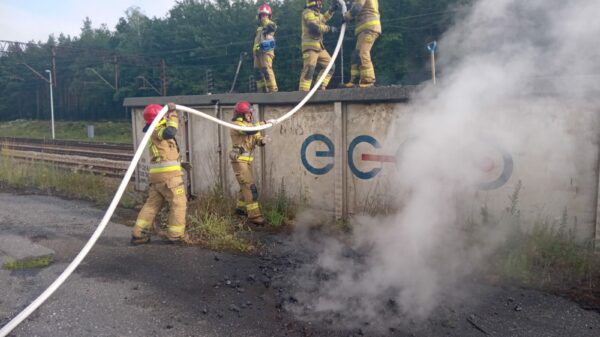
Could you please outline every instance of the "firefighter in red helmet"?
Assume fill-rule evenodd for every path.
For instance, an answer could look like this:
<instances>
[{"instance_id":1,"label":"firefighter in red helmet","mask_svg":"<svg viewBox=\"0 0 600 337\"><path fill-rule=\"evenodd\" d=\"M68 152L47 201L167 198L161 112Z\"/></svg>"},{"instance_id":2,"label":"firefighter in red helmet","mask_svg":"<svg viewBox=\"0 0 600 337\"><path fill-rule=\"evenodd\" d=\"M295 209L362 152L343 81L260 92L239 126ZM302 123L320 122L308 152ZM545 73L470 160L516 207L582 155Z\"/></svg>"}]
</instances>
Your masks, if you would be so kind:
<instances>
[{"instance_id":1,"label":"firefighter in red helmet","mask_svg":"<svg viewBox=\"0 0 600 337\"><path fill-rule=\"evenodd\" d=\"M274 71L273 70L273 60L275 57L275 40L274 36L278 26L271 20L272 16L272 8L267 4L263 4L258 8L257 15L258 25L255 36L253 48L254 64L254 72L256 79L257 92L277 92L278 88Z\"/></svg>"},{"instance_id":2,"label":"firefighter in red helmet","mask_svg":"<svg viewBox=\"0 0 600 337\"><path fill-rule=\"evenodd\" d=\"M229 156L235 176L240 186L240 190L237 203L236 212L241 215L247 215L249 221L257 225L263 225L265 221L262 215L258 201L258 192L252 172L253 152L256 146L264 146L271 141L268 135L263 136L259 131L242 131L231 129L230 133L232 144L232 149ZM254 110L250 103L246 101L240 101L235 105L234 114L232 121L239 126L256 126L268 123L275 124L276 120L270 120L263 122L253 123L253 114Z\"/></svg>"},{"instance_id":3,"label":"firefighter in red helmet","mask_svg":"<svg viewBox=\"0 0 600 337\"><path fill-rule=\"evenodd\" d=\"M186 223L186 213L187 201L186 192L183 180L179 149L175 138L179 126L175 103L168 103L168 111L158 124L152 133L149 144L150 154L148 199L146 201L138 216L132 232L131 243L135 245L149 243L154 220L165 201L169 204L169 211L166 235L169 243L184 243L188 241L185 233ZM145 132L163 107L156 104L152 104L145 107L144 112L144 117L146 124L143 131Z\"/></svg>"}]
</instances>

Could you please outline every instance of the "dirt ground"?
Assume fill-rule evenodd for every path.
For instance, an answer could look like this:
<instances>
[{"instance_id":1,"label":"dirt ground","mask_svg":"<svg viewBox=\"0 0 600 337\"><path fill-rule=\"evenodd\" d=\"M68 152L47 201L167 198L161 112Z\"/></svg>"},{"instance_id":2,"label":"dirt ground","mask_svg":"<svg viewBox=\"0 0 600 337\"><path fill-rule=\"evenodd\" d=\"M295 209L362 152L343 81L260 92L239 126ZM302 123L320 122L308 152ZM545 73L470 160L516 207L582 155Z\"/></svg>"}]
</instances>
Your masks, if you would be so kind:
<instances>
[{"instance_id":1,"label":"dirt ground","mask_svg":"<svg viewBox=\"0 0 600 337\"><path fill-rule=\"evenodd\" d=\"M265 246L263 253L253 256L244 256L214 252L197 247L181 247L164 244L157 240L146 246L134 247L127 245L131 228L118 223L118 218L107 229L83 263L59 290L28 319L15 329L12 335L17 336L262 336L568 336L600 336L600 313L582 308L575 302L547 293L510 287L493 286L475 281L464 282L470 296L459 303L441 303L428 320L383 327L374 325L367 321L357 321L351 328L331 317L307 320L292 313L294 309L302 306L295 297L296 271L311 260L313 255L293 239L293 234L260 234ZM0 263L22 256L51 255L54 262L44 269L0 270L0 324L5 324L46 288L60 273L79 251L94 230L104 212L89 203L47 196L0 193Z\"/></svg>"}]
</instances>

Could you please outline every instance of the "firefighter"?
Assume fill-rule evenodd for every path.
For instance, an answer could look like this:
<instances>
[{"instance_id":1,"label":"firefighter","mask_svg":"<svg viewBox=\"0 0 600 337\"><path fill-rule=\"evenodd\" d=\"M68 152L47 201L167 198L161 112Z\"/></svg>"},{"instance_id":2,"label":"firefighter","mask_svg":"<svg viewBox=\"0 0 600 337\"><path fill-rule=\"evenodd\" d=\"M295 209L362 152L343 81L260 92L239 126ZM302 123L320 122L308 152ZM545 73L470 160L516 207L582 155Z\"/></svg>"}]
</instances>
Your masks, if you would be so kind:
<instances>
[{"instance_id":1,"label":"firefighter","mask_svg":"<svg viewBox=\"0 0 600 337\"><path fill-rule=\"evenodd\" d=\"M169 211L166 237L169 243L187 243L187 238L185 234L187 198L182 176L183 174L180 159L179 147L175 138L179 125L174 103L168 103L168 111L158 124L151 136L149 144L150 153L149 176L149 183L148 198L138 216L132 232L131 244L136 245L144 244L150 242L150 235L156 214L160 211L165 200L169 205ZM143 131L146 132L149 126L163 107L156 104L152 104L145 107L143 116L146 123Z\"/></svg>"},{"instance_id":2,"label":"firefighter","mask_svg":"<svg viewBox=\"0 0 600 337\"><path fill-rule=\"evenodd\" d=\"M331 57L325 48L323 42L323 33L329 32L334 33L338 31L338 27L329 26L325 24L332 18L334 11L334 7L330 8L325 14L321 14L322 0L307 0L305 9L302 13L302 47L303 67L299 83L299 91L309 91L312 85L313 77L317 64L321 65L321 69L318 78L322 76L325 69L331 61ZM330 71L326 76L320 87L321 90L325 90L331 79L335 69L335 65L333 65Z\"/></svg>"},{"instance_id":3,"label":"firefighter","mask_svg":"<svg viewBox=\"0 0 600 337\"><path fill-rule=\"evenodd\" d=\"M351 76L350 81L345 84L346 88L356 88L358 80L358 86L362 88L374 86L375 80L375 72L370 53L374 43L382 32L379 9L378 0L354 0L350 9L343 16L345 22L349 22L355 20L355 26L356 46L351 57Z\"/></svg>"},{"instance_id":4,"label":"firefighter","mask_svg":"<svg viewBox=\"0 0 600 337\"><path fill-rule=\"evenodd\" d=\"M235 176L240 186L240 190L237 203L236 212L241 215L247 215L249 221L257 225L263 225L265 222L260 209L258 201L258 192L253 175L252 169L253 153L256 146L263 146L270 142L269 136L262 136L260 132L256 131L242 131L231 129L230 133L232 144L232 149L229 155ZM235 104L234 115L232 121L239 126L255 126L264 124L265 122L252 123L253 109L249 102L245 101L241 101ZM275 120L265 121L274 124Z\"/></svg>"},{"instance_id":5,"label":"firefighter","mask_svg":"<svg viewBox=\"0 0 600 337\"><path fill-rule=\"evenodd\" d=\"M254 62L254 71L256 78L256 86L258 92L277 92L278 90L275 76L272 65L275 55L274 51L275 45L275 40L274 36L278 26L271 20L272 14L272 8L267 4L263 4L258 9L257 20L258 18L258 27L256 31L253 48Z\"/></svg>"}]
</instances>

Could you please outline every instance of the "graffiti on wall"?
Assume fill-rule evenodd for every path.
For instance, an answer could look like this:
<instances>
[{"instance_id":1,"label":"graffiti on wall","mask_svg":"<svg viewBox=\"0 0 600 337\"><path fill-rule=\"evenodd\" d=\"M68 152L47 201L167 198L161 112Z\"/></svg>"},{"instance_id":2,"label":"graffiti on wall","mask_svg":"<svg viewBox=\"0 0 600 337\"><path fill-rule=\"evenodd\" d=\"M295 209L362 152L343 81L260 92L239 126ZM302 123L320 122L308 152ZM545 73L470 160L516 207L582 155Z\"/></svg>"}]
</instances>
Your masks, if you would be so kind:
<instances>
[{"instance_id":1,"label":"graffiti on wall","mask_svg":"<svg viewBox=\"0 0 600 337\"><path fill-rule=\"evenodd\" d=\"M365 180L373 179L383 170L385 163L398 167L397 163L401 155L402 149L405 143L401 143L394 155L380 154L377 150L383 148L377 139L369 135L359 135L350 141L347 151L347 164L353 175L360 179ZM330 172L334 167L333 159L336 154L335 146L332 140L324 134L312 134L305 138L301 146L300 153L301 162L306 170L315 175L324 175ZM490 176L490 180L482 181L477 187L482 190L491 190L496 189L506 184L512 175L513 169L513 157L501 146L495 142L483 141L490 150L490 155L480 159L479 167L486 176ZM374 150L360 153L359 160L355 160L355 154L362 143ZM309 146L314 143L326 150L317 150L311 153L308 152ZM316 164L311 158L330 158L330 162ZM376 162L381 164L377 167L367 168L367 162Z\"/></svg>"}]
</instances>

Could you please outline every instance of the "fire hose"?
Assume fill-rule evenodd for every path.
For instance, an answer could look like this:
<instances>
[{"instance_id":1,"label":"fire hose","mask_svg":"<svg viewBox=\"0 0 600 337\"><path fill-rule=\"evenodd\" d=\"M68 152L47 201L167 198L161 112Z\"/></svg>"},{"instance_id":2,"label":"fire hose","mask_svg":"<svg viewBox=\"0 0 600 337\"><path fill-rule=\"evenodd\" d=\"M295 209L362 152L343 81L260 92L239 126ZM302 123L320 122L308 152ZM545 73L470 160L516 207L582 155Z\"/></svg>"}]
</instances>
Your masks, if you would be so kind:
<instances>
[{"instance_id":1,"label":"fire hose","mask_svg":"<svg viewBox=\"0 0 600 337\"><path fill-rule=\"evenodd\" d=\"M150 125L144 136L140 142L129 167L112 200L103 218L91 237L75 258L51 285L30 304L4 326L0 330L0 337L5 337L24 320L40 306L60 287L79 265L87 255L105 229L115 210L130 180L154 129L166 113L168 109L165 105ZM269 128L290 118L309 101L320 86L333 66L341 48L346 30L345 22L341 27L336 47L332 56L332 59L314 86L300 102L288 112L279 118L275 119L273 123L268 123L258 126L244 127L227 122L197 110L176 104L176 110L187 112L199 116L226 127L242 131L259 131ZM346 10L345 5L341 5L344 2L340 0L340 5L343 13Z\"/></svg>"}]
</instances>

